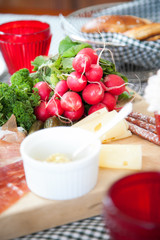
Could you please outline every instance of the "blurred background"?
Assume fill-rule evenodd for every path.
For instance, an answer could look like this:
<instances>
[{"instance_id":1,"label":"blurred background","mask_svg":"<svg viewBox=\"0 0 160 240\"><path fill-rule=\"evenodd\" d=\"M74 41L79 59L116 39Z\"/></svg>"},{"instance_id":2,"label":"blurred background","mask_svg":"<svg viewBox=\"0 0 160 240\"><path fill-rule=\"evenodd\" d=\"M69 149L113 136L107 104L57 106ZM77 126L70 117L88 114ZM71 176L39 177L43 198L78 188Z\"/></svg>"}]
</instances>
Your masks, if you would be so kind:
<instances>
[{"instance_id":1,"label":"blurred background","mask_svg":"<svg viewBox=\"0 0 160 240\"><path fill-rule=\"evenodd\" d=\"M0 13L9 13L30 14L43 14L56 15L60 13L61 12L65 15L66 15L76 10L90 6L98 4L109 3L115 3L120 2L124 3L125 2L129 2L129 0L0 0Z\"/></svg>"}]
</instances>

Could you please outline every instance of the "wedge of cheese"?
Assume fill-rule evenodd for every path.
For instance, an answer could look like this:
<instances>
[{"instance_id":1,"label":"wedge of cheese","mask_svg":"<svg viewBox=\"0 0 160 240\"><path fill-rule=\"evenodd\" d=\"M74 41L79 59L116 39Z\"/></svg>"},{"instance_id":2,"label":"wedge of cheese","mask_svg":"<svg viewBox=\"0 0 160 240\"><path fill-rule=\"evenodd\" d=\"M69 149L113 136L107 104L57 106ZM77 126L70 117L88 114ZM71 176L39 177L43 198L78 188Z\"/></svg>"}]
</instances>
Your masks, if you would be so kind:
<instances>
[{"instance_id":1,"label":"wedge of cheese","mask_svg":"<svg viewBox=\"0 0 160 240\"><path fill-rule=\"evenodd\" d=\"M94 132L98 131L100 128L104 126L104 124L107 124L107 122L112 121L113 117L118 113L114 110L110 112L107 111L106 108L103 108L89 115L72 126L75 127L80 127L87 130ZM132 134L128 129L128 125L126 121L125 120L121 120L115 127L114 126L111 130L106 133L101 137L101 142L103 143L107 143L116 140L128 137L132 135Z\"/></svg>"},{"instance_id":2,"label":"wedge of cheese","mask_svg":"<svg viewBox=\"0 0 160 240\"><path fill-rule=\"evenodd\" d=\"M99 163L99 167L108 168L127 169L140 170L142 167L142 150L141 145L137 145L121 144L102 144L101 147Z\"/></svg>"}]
</instances>

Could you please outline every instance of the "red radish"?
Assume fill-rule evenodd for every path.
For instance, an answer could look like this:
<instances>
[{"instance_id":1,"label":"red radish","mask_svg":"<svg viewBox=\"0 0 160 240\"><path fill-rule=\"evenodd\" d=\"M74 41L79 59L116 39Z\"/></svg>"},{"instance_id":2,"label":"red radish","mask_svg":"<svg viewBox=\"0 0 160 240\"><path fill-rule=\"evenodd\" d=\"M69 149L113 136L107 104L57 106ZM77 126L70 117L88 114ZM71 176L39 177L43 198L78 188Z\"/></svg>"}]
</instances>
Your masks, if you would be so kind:
<instances>
[{"instance_id":1,"label":"red radish","mask_svg":"<svg viewBox=\"0 0 160 240\"><path fill-rule=\"evenodd\" d=\"M50 116L49 115L48 111L47 110L47 102L43 101L42 101L39 106L38 106L34 109L34 113L35 113L37 119L43 121L47 120Z\"/></svg>"},{"instance_id":2,"label":"red radish","mask_svg":"<svg viewBox=\"0 0 160 240\"><path fill-rule=\"evenodd\" d=\"M38 92L40 96L41 100L46 101L48 101L50 94L52 90L49 85L49 84L43 81L37 83L34 85L35 86L33 87L38 89Z\"/></svg>"},{"instance_id":3,"label":"red radish","mask_svg":"<svg viewBox=\"0 0 160 240\"><path fill-rule=\"evenodd\" d=\"M125 82L120 76L113 74L109 74L111 75L107 75L104 79L104 84L105 84L107 88L107 92L108 91L114 95L118 95L122 94L125 90Z\"/></svg>"},{"instance_id":4,"label":"red radish","mask_svg":"<svg viewBox=\"0 0 160 240\"><path fill-rule=\"evenodd\" d=\"M88 114L89 115L94 112L100 109L105 108L108 110L105 104L101 103L97 103L99 104L92 105L89 109Z\"/></svg>"},{"instance_id":5,"label":"red radish","mask_svg":"<svg viewBox=\"0 0 160 240\"><path fill-rule=\"evenodd\" d=\"M73 60L72 65L74 69L78 72L82 73L88 71L90 69L91 65L91 58L86 54L77 54Z\"/></svg>"},{"instance_id":6,"label":"red radish","mask_svg":"<svg viewBox=\"0 0 160 240\"><path fill-rule=\"evenodd\" d=\"M76 111L80 108L82 107L82 100L79 94L75 92L69 91L67 91L62 97L60 101L61 101L61 104L62 108L66 111Z\"/></svg>"},{"instance_id":7,"label":"red radish","mask_svg":"<svg viewBox=\"0 0 160 240\"><path fill-rule=\"evenodd\" d=\"M64 111L63 115L65 115L63 116L71 120L72 121L77 121L78 120L83 116L84 112L84 105L82 105L81 108L80 108L76 111Z\"/></svg>"},{"instance_id":8,"label":"red radish","mask_svg":"<svg viewBox=\"0 0 160 240\"><path fill-rule=\"evenodd\" d=\"M87 78L83 75L80 73L76 72L72 72L68 77L67 80L67 84L70 90L74 91L79 92L83 90L87 84Z\"/></svg>"},{"instance_id":9,"label":"red radish","mask_svg":"<svg viewBox=\"0 0 160 240\"><path fill-rule=\"evenodd\" d=\"M112 111L116 105L116 97L110 93L109 92L105 92L104 95L104 99L103 97L102 103L106 105L109 111Z\"/></svg>"},{"instance_id":10,"label":"red radish","mask_svg":"<svg viewBox=\"0 0 160 240\"><path fill-rule=\"evenodd\" d=\"M117 103L118 100L118 95L114 95Z\"/></svg>"},{"instance_id":11,"label":"red radish","mask_svg":"<svg viewBox=\"0 0 160 240\"><path fill-rule=\"evenodd\" d=\"M81 50L80 50L78 54L85 54L89 55L91 59L91 63L93 64L97 64L98 59L98 55L96 54L95 50L94 50L91 48L85 48Z\"/></svg>"},{"instance_id":12,"label":"red radish","mask_svg":"<svg viewBox=\"0 0 160 240\"><path fill-rule=\"evenodd\" d=\"M50 116L57 116L62 115L64 111L62 107L61 106L60 100L58 99L54 99L56 98L52 97L47 104L47 112L48 112Z\"/></svg>"},{"instance_id":13,"label":"red radish","mask_svg":"<svg viewBox=\"0 0 160 240\"><path fill-rule=\"evenodd\" d=\"M63 95L64 93L68 91L69 87L68 89L67 81L65 80L60 80L56 85L55 89L54 90L54 95L55 97L59 97Z\"/></svg>"},{"instance_id":14,"label":"red radish","mask_svg":"<svg viewBox=\"0 0 160 240\"><path fill-rule=\"evenodd\" d=\"M85 76L87 77L88 81L93 82L99 82L101 79L103 75L103 70L101 66L97 64L92 64L90 68L86 73L85 71Z\"/></svg>"},{"instance_id":15,"label":"red radish","mask_svg":"<svg viewBox=\"0 0 160 240\"><path fill-rule=\"evenodd\" d=\"M100 83L104 91L107 91L107 87L105 85L102 81L98 82Z\"/></svg>"},{"instance_id":16,"label":"red radish","mask_svg":"<svg viewBox=\"0 0 160 240\"><path fill-rule=\"evenodd\" d=\"M101 102L104 96L104 91L102 87L99 83L90 83L92 84L88 84L84 89L82 92L82 97L86 103L93 105L98 103Z\"/></svg>"}]
</instances>

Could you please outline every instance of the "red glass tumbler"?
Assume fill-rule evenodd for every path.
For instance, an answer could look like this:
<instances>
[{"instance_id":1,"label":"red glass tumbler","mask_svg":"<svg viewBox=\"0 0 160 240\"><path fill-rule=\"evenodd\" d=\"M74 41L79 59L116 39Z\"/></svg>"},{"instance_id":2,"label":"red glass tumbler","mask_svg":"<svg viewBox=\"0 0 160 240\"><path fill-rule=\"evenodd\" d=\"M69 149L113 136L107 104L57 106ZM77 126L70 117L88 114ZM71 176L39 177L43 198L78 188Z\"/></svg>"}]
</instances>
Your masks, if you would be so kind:
<instances>
[{"instance_id":1,"label":"red glass tumbler","mask_svg":"<svg viewBox=\"0 0 160 240\"><path fill-rule=\"evenodd\" d=\"M12 74L22 68L28 68L31 72L33 68L31 65L31 61L33 61L37 56L42 55L48 55L51 40L52 36L49 24L44 22L33 20L24 20L20 21L16 21L5 23L0 25L0 49L5 61L8 68L9 73Z\"/></svg>"},{"instance_id":2,"label":"red glass tumbler","mask_svg":"<svg viewBox=\"0 0 160 240\"><path fill-rule=\"evenodd\" d=\"M107 227L110 231L110 234L113 240L160 240L160 172L142 172L127 176L121 179L114 183L106 193L103 203L103 209L104 219Z\"/></svg>"}]
</instances>

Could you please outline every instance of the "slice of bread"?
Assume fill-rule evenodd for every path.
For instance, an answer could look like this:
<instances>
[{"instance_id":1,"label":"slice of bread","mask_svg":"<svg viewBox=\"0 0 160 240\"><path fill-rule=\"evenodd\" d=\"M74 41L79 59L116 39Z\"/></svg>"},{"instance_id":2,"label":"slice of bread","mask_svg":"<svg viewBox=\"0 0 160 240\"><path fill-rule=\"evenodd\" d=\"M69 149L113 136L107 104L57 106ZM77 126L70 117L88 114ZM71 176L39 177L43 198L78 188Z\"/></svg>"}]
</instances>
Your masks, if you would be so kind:
<instances>
[{"instance_id":1,"label":"slice of bread","mask_svg":"<svg viewBox=\"0 0 160 240\"><path fill-rule=\"evenodd\" d=\"M81 31L84 32L88 33L105 32L112 32L121 33L126 32L126 31L138 26L143 26L143 25L151 23L152 22L148 20L134 16L128 15L108 15L104 16L101 16L93 19L82 26Z\"/></svg>"}]
</instances>

